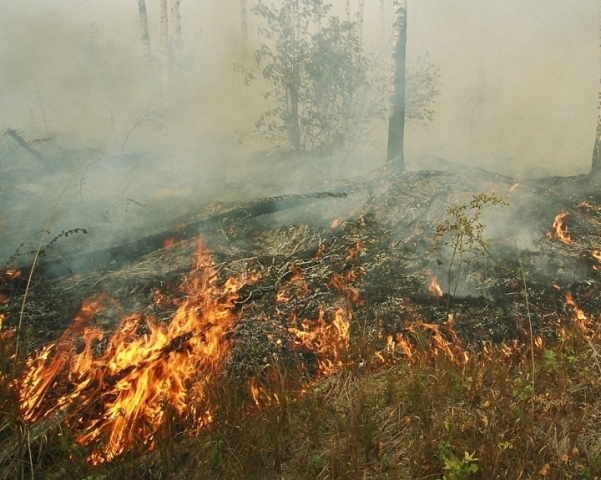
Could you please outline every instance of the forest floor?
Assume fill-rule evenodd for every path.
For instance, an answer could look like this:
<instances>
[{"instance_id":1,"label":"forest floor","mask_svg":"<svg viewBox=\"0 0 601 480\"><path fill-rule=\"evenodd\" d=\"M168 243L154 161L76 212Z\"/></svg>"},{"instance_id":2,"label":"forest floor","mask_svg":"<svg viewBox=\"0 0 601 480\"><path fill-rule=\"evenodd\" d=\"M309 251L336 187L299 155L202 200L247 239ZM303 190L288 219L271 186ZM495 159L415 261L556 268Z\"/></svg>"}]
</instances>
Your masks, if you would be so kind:
<instances>
[{"instance_id":1,"label":"forest floor","mask_svg":"<svg viewBox=\"0 0 601 480\"><path fill-rule=\"evenodd\" d=\"M314 189L250 200L207 203L162 229L116 248L102 247L82 255L65 253L42 260L23 303L28 270L3 274L3 362L0 435L5 452L0 458L3 478L350 478L597 478L601 473L600 337L601 199L598 181L587 176L520 181L482 170L438 162L438 168L393 174L384 168L356 178L316 185ZM128 417L126 407L111 421L111 411L128 391L146 394L141 375L168 389L135 400L151 409ZM114 368L118 347L138 348L134 362ZM172 325L192 316L197 319L157 348L158 336L171 334ZM177 381L170 364L189 361L195 370ZM192 356L210 344L214 362ZM19 363L8 360L18 337L20 342ZM24 408L26 397L36 397L35 405ZM178 388L183 392L173 400L168 390ZM86 357L92 367L80 368Z\"/></svg>"}]
</instances>

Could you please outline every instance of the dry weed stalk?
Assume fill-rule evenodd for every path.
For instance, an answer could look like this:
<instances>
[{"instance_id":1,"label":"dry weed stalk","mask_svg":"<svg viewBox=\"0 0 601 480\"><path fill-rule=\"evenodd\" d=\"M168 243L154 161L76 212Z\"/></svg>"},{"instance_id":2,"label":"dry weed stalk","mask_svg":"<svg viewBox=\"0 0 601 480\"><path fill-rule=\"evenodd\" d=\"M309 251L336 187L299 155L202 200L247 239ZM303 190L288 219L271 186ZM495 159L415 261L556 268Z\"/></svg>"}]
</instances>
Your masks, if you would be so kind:
<instances>
[{"instance_id":1,"label":"dry weed stalk","mask_svg":"<svg viewBox=\"0 0 601 480\"><path fill-rule=\"evenodd\" d=\"M79 162L76 166L71 176L59 195L56 200L43 230L42 231L39 244L36 250L28 278L20 310L17 331L15 351L15 361L18 361L19 353L20 340L22 324L26 302L31 283L37 262L41 252L45 236L48 232L49 227L55 213L56 209L66 190L75 176L80 166L81 162Z\"/></svg>"},{"instance_id":2,"label":"dry weed stalk","mask_svg":"<svg viewBox=\"0 0 601 480\"><path fill-rule=\"evenodd\" d=\"M524 296L526 308L529 327L531 358L532 378L531 382L532 390L532 394L531 398L532 402L532 417L534 421L535 409L534 399L535 397L535 368L534 345L534 339L530 307L528 297L528 291L525 274L519 251L517 244L517 241L515 241L517 256L519 264L521 278L523 283L524 291Z\"/></svg>"}]
</instances>

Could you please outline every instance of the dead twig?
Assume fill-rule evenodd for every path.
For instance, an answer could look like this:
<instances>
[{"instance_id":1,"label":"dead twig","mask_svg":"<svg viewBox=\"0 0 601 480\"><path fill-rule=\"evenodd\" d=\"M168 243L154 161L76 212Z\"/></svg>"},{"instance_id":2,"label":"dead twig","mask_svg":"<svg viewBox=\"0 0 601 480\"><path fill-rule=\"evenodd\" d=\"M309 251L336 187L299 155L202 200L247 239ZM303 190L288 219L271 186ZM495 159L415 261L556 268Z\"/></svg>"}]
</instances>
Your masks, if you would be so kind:
<instances>
[{"instance_id":1,"label":"dead twig","mask_svg":"<svg viewBox=\"0 0 601 480\"><path fill-rule=\"evenodd\" d=\"M81 162L79 162L75 168L71 176L59 195L55 203L42 232L39 244L34 256L31 268L29 274L22 302L17 329L15 353L15 361L18 361L22 323L24 315L25 307L28 294L38 258L39 258L45 236L48 232L49 227L55 213L56 209L66 190L75 176L80 166Z\"/></svg>"}]
</instances>

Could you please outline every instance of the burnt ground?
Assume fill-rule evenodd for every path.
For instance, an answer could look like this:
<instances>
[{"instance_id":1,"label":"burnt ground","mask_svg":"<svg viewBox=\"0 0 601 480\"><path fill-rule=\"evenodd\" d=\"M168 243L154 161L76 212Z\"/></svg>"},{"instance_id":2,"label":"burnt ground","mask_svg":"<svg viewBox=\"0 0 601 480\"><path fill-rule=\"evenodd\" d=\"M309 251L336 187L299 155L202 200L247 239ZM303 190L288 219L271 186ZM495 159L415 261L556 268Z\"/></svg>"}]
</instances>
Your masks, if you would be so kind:
<instances>
[{"instance_id":1,"label":"burnt ground","mask_svg":"<svg viewBox=\"0 0 601 480\"><path fill-rule=\"evenodd\" d=\"M319 308L349 307L350 299L330 284L334 273L347 277L349 286L359 292L360 301L353 304L353 334L377 339L402 331L418 320L441 325L450 311L454 314L457 336L468 345L486 341L501 342L525 339L527 313L520 259L528 291L528 303L534 330L551 340L559 323L575 313L565 304L565 293L569 292L587 315L595 319L601 310L598 263L590 254L601 245L601 195L597 181L587 176L541 179L522 182L490 172L448 165L446 170L426 170L392 174L384 170L310 194L281 196L242 204L209 204L174 230L157 233L126 246L127 256L107 255L106 251L85 255L98 260L73 262L77 255L48 261L36 271L24 310L23 331L32 350L58 337L74 316L83 299L105 292L114 301L95 318L96 326L110 333L124 314L138 312L168 323L182 294L177 287L192 267L191 260L199 234L212 253L222 280L250 271L260 274L257 281L243 288L237 306L241 318L231 335L232 351L227 368L251 374L275 356L299 355L311 365L311 355L291 349L291 334L284 328L303 319L317 320ZM483 211L484 237L490 241L489 254L471 259L469 263L454 261L451 270L452 284L458 279L456 294L436 297L427 290L432 276L437 276L445 292L451 256L448 247L436 249L433 240L437 226L446 220L448 206L468 204L475 194L493 192L510 203L507 207L491 206ZM19 278L5 281L4 289L9 299L4 329L16 326L27 273L25 269ZM563 220L573 241L569 246L547 236L557 213L570 211ZM176 242L171 248L157 248L160 242L172 237Z\"/></svg>"}]
</instances>

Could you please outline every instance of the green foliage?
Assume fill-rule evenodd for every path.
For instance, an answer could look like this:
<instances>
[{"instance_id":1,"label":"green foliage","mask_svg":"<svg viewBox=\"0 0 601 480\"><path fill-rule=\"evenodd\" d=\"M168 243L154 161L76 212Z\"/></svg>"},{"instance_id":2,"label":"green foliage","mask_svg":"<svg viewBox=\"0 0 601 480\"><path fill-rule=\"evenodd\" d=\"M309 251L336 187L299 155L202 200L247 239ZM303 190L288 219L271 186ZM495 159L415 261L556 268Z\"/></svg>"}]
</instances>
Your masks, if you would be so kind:
<instances>
[{"instance_id":1,"label":"green foliage","mask_svg":"<svg viewBox=\"0 0 601 480\"><path fill-rule=\"evenodd\" d=\"M471 453L471 454L465 450L463 458L454 456L451 446L448 442L442 442L439 446L437 455L443 464L443 469L448 473L442 476L442 480L462 480L468 477L470 474L479 472L477 463L479 459L475 457L475 452Z\"/></svg>"},{"instance_id":2,"label":"green foliage","mask_svg":"<svg viewBox=\"0 0 601 480\"><path fill-rule=\"evenodd\" d=\"M362 129L366 121L381 113L383 106L381 102L366 101L370 85L369 71L370 63L360 44L352 23L340 21L338 17L328 15L332 6L321 0L282 0L276 5L267 5L261 1L251 9L264 21L258 33L266 40L255 53L255 61L261 75L269 85L269 90L263 96L272 103L272 108L264 112L255 123L255 128L275 143L300 151L331 153L334 149L353 145L361 136ZM238 65L237 69L245 74L245 84L255 79L255 74Z\"/></svg>"},{"instance_id":3,"label":"green foliage","mask_svg":"<svg viewBox=\"0 0 601 480\"><path fill-rule=\"evenodd\" d=\"M419 56L413 64L408 65L406 77L406 90L405 121L413 123L422 127L427 126L429 122L433 121L435 98L440 95L439 87L440 83L440 74L438 69L430 62L428 52L426 54Z\"/></svg>"},{"instance_id":4,"label":"green foliage","mask_svg":"<svg viewBox=\"0 0 601 480\"><path fill-rule=\"evenodd\" d=\"M218 471L223 461L225 445L224 439L218 439L213 445L210 454L210 466L214 471Z\"/></svg>"},{"instance_id":5,"label":"green foliage","mask_svg":"<svg viewBox=\"0 0 601 480\"><path fill-rule=\"evenodd\" d=\"M495 260L489 253L490 241L484 238L484 230L486 226L481 220L482 215L487 207L498 205L505 206L509 203L494 194L481 193L473 196L469 204L453 205L447 209L447 218L441 223L436 226L436 233L433 238L436 250L444 246L452 251L448 269L448 291L449 299L455 296L463 264L470 264L473 259L487 255ZM456 275L454 288L451 293L451 277L452 269L458 258L458 271Z\"/></svg>"},{"instance_id":6,"label":"green foliage","mask_svg":"<svg viewBox=\"0 0 601 480\"><path fill-rule=\"evenodd\" d=\"M514 387L512 391L513 396L523 402L527 401L533 393L534 388L531 382L524 384L521 378L514 378Z\"/></svg>"}]
</instances>

